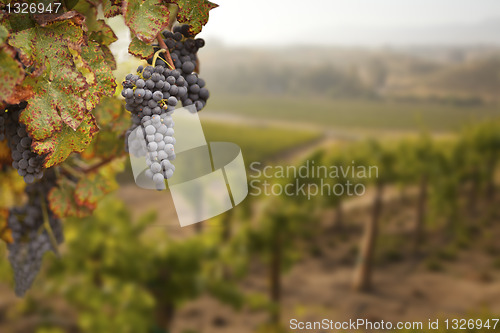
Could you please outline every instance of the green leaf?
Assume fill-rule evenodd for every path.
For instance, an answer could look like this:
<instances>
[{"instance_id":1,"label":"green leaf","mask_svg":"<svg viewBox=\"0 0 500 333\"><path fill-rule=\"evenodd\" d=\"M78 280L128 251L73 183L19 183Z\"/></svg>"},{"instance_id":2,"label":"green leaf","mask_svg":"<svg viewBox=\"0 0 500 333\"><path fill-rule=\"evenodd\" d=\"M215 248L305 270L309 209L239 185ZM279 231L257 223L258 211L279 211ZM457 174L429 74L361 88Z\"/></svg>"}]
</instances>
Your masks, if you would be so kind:
<instances>
[{"instance_id":1,"label":"green leaf","mask_svg":"<svg viewBox=\"0 0 500 333\"><path fill-rule=\"evenodd\" d=\"M117 41L117 37L109 25L106 24L104 20L96 20L92 25L88 24L89 30L89 39L98 42L99 44L108 46L113 42Z\"/></svg>"},{"instance_id":2,"label":"green leaf","mask_svg":"<svg viewBox=\"0 0 500 333\"><path fill-rule=\"evenodd\" d=\"M70 10L74 8L79 1L80 0L63 0L63 1L65 5L66 9Z\"/></svg>"},{"instance_id":3,"label":"green leaf","mask_svg":"<svg viewBox=\"0 0 500 333\"><path fill-rule=\"evenodd\" d=\"M208 22L209 18L209 11L219 6L207 0L172 0L171 3L177 4L179 8L177 15L177 19L179 23L185 23L190 25L190 30L191 34L195 35L199 33L202 29L204 25Z\"/></svg>"},{"instance_id":4,"label":"green leaf","mask_svg":"<svg viewBox=\"0 0 500 333\"><path fill-rule=\"evenodd\" d=\"M112 70L116 70L116 62L114 56L108 46L101 45L101 51L103 52L105 59L106 62L111 69Z\"/></svg>"},{"instance_id":5,"label":"green leaf","mask_svg":"<svg viewBox=\"0 0 500 333\"><path fill-rule=\"evenodd\" d=\"M50 192L48 196L49 204L51 209L57 216L61 218L68 217L78 217L80 218L91 215L92 211L87 207L78 205L75 198L75 191L76 187L74 183L64 178L63 178L58 182L58 186L53 188Z\"/></svg>"},{"instance_id":6,"label":"green leaf","mask_svg":"<svg viewBox=\"0 0 500 333\"><path fill-rule=\"evenodd\" d=\"M85 16L85 23L88 29L89 39L98 42L99 44L108 46L117 40L117 38L115 34L109 25L107 25L105 21L101 19L97 19L98 16L97 5L86 0L87 1L79 1L77 5L73 8L80 13Z\"/></svg>"},{"instance_id":7,"label":"green leaf","mask_svg":"<svg viewBox=\"0 0 500 333\"><path fill-rule=\"evenodd\" d=\"M131 42L128 49L129 53L135 56L139 57L143 59L147 59L151 57L154 53L154 51L153 47L150 43L146 43L140 40L136 37L134 37Z\"/></svg>"},{"instance_id":8,"label":"green leaf","mask_svg":"<svg viewBox=\"0 0 500 333\"><path fill-rule=\"evenodd\" d=\"M7 28L2 25L0 25L0 43L3 44L9 35Z\"/></svg>"},{"instance_id":9,"label":"green leaf","mask_svg":"<svg viewBox=\"0 0 500 333\"><path fill-rule=\"evenodd\" d=\"M102 99L101 103L94 109L93 114L95 115L98 125L101 130L94 139L88 149L81 154L84 159L91 159L96 157L107 158L111 158L123 155L125 154L123 139L117 139L117 137L121 137L126 130L130 127L130 123L129 116L124 108L123 101L115 98L107 97Z\"/></svg>"},{"instance_id":10,"label":"green leaf","mask_svg":"<svg viewBox=\"0 0 500 333\"><path fill-rule=\"evenodd\" d=\"M37 154L42 155L47 154L44 163L44 167L48 168L62 162L73 152L82 152L87 148L98 131L98 127L93 114L87 113L81 124L76 131L64 124L62 129L49 138L43 141L35 141L32 146L32 147Z\"/></svg>"},{"instance_id":11,"label":"green leaf","mask_svg":"<svg viewBox=\"0 0 500 333\"><path fill-rule=\"evenodd\" d=\"M87 46L81 46L81 56L87 67L94 75L94 81L89 83L88 93L86 103L87 110L95 108L99 103L101 96L113 96L117 87L111 68L107 63L104 55L99 46L96 42L89 41Z\"/></svg>"},{"instance_id":12,"label":"green leaf","mask_svg":"<svg viewBox=\"0 0 500 333\"><path fill-rule=\"evenodd\" d=\"M161 0L124 0L123 5L123 13L126 24L137 38L147 43L151 43L156 37L156 35L166 28L169 22L169 11L165 3Z\"/></svg>"}]
</instances>

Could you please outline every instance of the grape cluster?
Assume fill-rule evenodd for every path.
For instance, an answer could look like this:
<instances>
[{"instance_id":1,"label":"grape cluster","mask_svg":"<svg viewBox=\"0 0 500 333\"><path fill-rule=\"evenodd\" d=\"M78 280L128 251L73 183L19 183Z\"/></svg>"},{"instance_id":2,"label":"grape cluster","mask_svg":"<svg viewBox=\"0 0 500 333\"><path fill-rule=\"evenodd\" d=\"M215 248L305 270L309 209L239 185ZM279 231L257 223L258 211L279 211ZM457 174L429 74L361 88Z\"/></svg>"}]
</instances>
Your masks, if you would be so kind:
<instances>
[{"instance_id":1,"label":"grape cluster","mask_svg":"<svg viewBox=\"0 0 500 333\"><path fill-rule=\"evenodd\" d=\"M151 178L159 189L164 188L164 180L172 177L174 168L170 161L175 158L174 147L175 143L172 116L179 99L188 94L188 86L186 81L178 70L171 70L160 65L154 66L138 67L137 74L131 74L127 75L123 84L122 96L126 99L126 109L132 113L132 127L126 132L126 148L134 154L139 147L128 147L129 138L140 125L142 129L141 133L146 141L148 154L146 160L150 168L147 172L147 176Z\"/></svg>"},{"instance_id":2,"label":"grape cluster","mask_svg":"<svg viewBox=\"0 0 500 333\"><path fill-rule=\"evenodd\" d=\"M158 190L165 189L164 180L170 178L174 174L175 168L171 161L175 159L174 145L176 141L173 137L174 132L173 127L173 121L170 114L166 113L160 115L146 116L143 117L142 126L142 130L137 130L131 133L131 138L132 146L130 147L131 153L135 156L142 156L143 151L146 151L146 162L149 167L145 173L148 178L152 179L155 185ZM144 136L146 147L142 147L141 143ZM135 138L134 135L139 135L143 138Z\"/></svg>"},{"instance_id":3,"label":"grape cluster","mask_svg":"<svg viewBox=\"0 0 500 333\"><path fill-rule=\"evenodd\" d=\"M194 39L189 32L189 25L182 25L174 27L173 32L169 31L165 31L161 34L165 37L164 41L169 50L175 68L181 72L188 85L188 94L181 96L182 106L195 105L197 111L202 110L205 106L209 97L209 91L205 86L206 82L195 73L199 64L197 53L205 44L204 40L200 38ZM156 65L167 67L169 66L161 59L156 61ZM153 58L149 58L148 63L152 64ZM159 51L159 47L155 47L155 52Z\"/></svg>"},{"instance_id":4,"label":"grape cluster","mask_svg":"<svg viewBox=\"0 0 500 333\"><path fill-rule=\"evenodd\" d=\"M64 239L61 221L50 211L46 198L51 188L55 186L56 178L53 172L49 174L41 181L33 184L27 185L25 191L29 198L28 202L24 206L12 208L9 213L8 222L8 226L12 231L13 243L8 244L9 255L8 257L14 272L14 277L16 286L15 291L18 296L22 296L30 288L40 269L44 253L51 251L57 252L55 246L62 243ZM51 230L57 244L51 243L51 236L48 230ZM50 227L48 229L47 222Z\"/></svg>"},{"instance_id":5,"label":"grape cluster","mask_svg":"<svg viewBox=\"0 0 500 333\"><path fill-rule=\"evenodd\" d=\"M188 24L174 27L173 31L163 31L164 40L172 59L175 70L159 54L160 48L155 46L155 56L148 59L149 67L139 66L136 74L130 74L126 76L123 84L122 96L126 99L126 109L131 112L132 125L126 134L126 150L137 156L141 156L141 152L146 152L146 161L149 167L146 173L147 177L153 180L158 189L164 188L164 180L171 177L175 169L171 161L175 159L174 146L175 142L172 117L171 116L180 100L185 108L193 104L198 112L204 108L209 97L209 93L204 80L199 77L197 73L198 62L197 51L206 44L203 39L195 39L190 35ZM147 147L141 147L140 141L130 135L142 135ZM135 145L134 147L128 147L129 139ZM137 131L140 126L141 131Z\"/></svg>"},{"instance_id":6,"label":"grape cluster","mask_svg":"<svg viewBox=\"0 0 500 333\"><path fill-rule=\"evenodd\" d=\"M43 166L44 156L38 155L31 149L32 139L26 131L26 126L19 122L19 115L28 103L24 102L20 104L9 106L4 114L0 119L4 119L5 133L11 153L11 156L13 160L12 165L24 179L27 184L32 184L34 181L43 177Z\"/></svg>"}]
</instances>

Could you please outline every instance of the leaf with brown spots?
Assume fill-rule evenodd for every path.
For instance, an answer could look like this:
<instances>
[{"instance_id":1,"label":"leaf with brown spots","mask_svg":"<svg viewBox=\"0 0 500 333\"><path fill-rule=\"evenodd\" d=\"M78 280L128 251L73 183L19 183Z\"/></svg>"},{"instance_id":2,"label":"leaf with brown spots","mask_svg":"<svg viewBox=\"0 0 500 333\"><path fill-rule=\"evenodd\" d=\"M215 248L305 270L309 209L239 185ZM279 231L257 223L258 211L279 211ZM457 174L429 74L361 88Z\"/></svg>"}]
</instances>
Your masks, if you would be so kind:
<instances>
[{"instance_id":1,"label":"leaf with brown spots","mask_svg":"<svg viewBox=\"0 0 500 333\"><path fill-rule=\"evenodd\" d=\"M107 194L117 189L118 185L116 181L112 175L111 177L101 173L92 173L80 179L76 187L75 192L75 197L76 201L79 206L84 206L91 210L95 209L99 201Z\"/></svg>"},{"instance_id":2,"label":"leaf with brown spots","mask_svg":"<svg viewBox=\"0 0 500 333\"><path fill-rule=\"evenodd\" d=\"M122 1L120 0L102 0L102 4L104 15L106 18L110 18L118 15L121 14L122 10Z\"/></svg>"},{"instance_id":3,"label":"leaf with brown spots","mask_svg":"<svg viewBox=\"0 0 500 333\"><path fill-rule=\"evenodd\" d=\"M126 24L137 38L146 43L152 43L156 37L156 35L166 28L169 23L169 10L166 4L163 0L123 0L123 14Z\"/></svg>"},{"instance_id":4,"label":"leaf with brown spots","mask_svg":"<svg viewBox=\"0 0 500 333\"><path fill-rule=\"evenodd\" d=\"M116 60L115 60L114 56L108 46L101 45L101 51L103 52L105 60L108 65L111 69L112 70L116 70L117 68Z\"/></svg>"},{"instance_id":5,"label":"leaf with brown spots","mask_svg":"<svg viewBox=\"0 0 500 333\"><path fill-rule=\"evenodd\" d=\"M51 210L55 214L60 218L69 217L79 217L79 218L91 215L92 211L87 207L78 205L76 201L75 196L76 185L68 180L63 178L58 182L58 186L53 188L50 192L48 196L49 204Z\"/></svg>"},{"instance_id":6,"label":"leaf with brown spots","mask_svg":"<svg viewBox=\"0 0 500 333\"><path fill-rule=\"evenodd\" d=\"M58 21L71 20L77 25L82 26L86 18L81 14L75 11L69 11L60 14L56 13L42 14L35 14L31 17L41 26L44 27L50 24Z\"/></svg>"},{"instance_id":7,"label":"leaf with brown spots","mask_svg":"<svg viewBox=\"0 0 500 333\"><path fill-rule=\"evenodd\" d=\"M33 142L32 148L37 154L42 155L47 154L44 163L44 167L48 168L64 161L73 152L82 152L87 148L98 131L99 130L93 115L89 113L87 113L79 128L75 131L68 126L64 125L61 130L45 140Z\"/></svg>"},{"instance_id":8,"label":"leaf with brown spots","mask_svg":"<svg viewBox=\"0 0 500 333\"><path fill-rule=\"evenodd\" d=\"M128 52L133 55L139 57L143 59L147 59L151 57L154 53L154 50L152 45L148 43L146 43L140 40L136 37L134 37L131 42L128 49Z\"/></svg>"},{"instance_id":9,"label":"leaf with brown spots","mask_svg":"<svg viewBox=\"0 0 500 333\"><path fill-rule=\"evenodd\" d=\"M8 102L13 96L16 91L16 87L23 81L25 75L22 66L18 61L14 59L16 53L14 49L8 45L0 45L0 101Z\"/></svg>"},{"instance_id":10,"label":"leaf with brown spots","mask_svg":"<svg viewBox=\"0 0 500 333\"><path fill-rule=\"evenodd\" d=\"M30 134L36 140L43 140L50 136L61 128L61 121L76 131L84 116L86 109L84 98L87 93L87 83L84 77L76 70L69 45L77 49L85 40L84 28L78 25L81 20L68 20L49 23L44 27L36 26L13 33L9 39L9 44L19 49L22 58L26 65L35 63L38 68L45 69L42 74L37 77L37 72L26 80L25 84L33 89L35 95L28 102L28 107L23 112L21 120L26 125ZM37 122L40 118L44 121Z\"/></svg>"},{"instance_id":11,"label":"leaf with brown spots","mask_svg":"<svg viewBox=\"0 0 500 333\"><path fill-rule=\"evenodd\" d=\"M111 68L107 63L104 55L101 50L100 46L95 42L89 41L88 46L81 46L81 56L83 61L87 67L94 75L94 81L90 83L87 79L88 87L88 93L86 103L87 110L94 109L99 103L102 96L113 96L117 86Z\"/></svg>"},{"instance_id":12,"label":"leaf with brown spots","mask_svg":"<svg viewBox=\"0 0 500 333\"><path fill-rule=\"evenodd\" d=\"M51 136L62 128L64 124L75 130L78 128L84 117L86 112L86 105L85 101L82 97L83 93L87 91L88 85L82 74L70 67L60 66L59 71L54 71L49 68L45 70L43 74L38 77L26 79L26 83L33 87L36 95L28 101L28 106L21 114L20 121L26 125L28 131L34 140L44 140ZM65 62L74 64L70 54L66 55ZM57 58L61 62L62 55Z\"/></svg>"},{"instance_id":13,"label":"leaf with brown spots","mask_svg":"<svg viewBox=\"0 0 500 333\"><path fill-rule=\"evenodd\" d=\"M178 5L179 9L177 15L177 19L179 23L185 23L190 25L190 33L194 35L198 34L202 29L204 25L208 22L209 18L209 11L219 6L207 0L172 0L168 2L170 2Z\"/></svg>"}]
</instances>

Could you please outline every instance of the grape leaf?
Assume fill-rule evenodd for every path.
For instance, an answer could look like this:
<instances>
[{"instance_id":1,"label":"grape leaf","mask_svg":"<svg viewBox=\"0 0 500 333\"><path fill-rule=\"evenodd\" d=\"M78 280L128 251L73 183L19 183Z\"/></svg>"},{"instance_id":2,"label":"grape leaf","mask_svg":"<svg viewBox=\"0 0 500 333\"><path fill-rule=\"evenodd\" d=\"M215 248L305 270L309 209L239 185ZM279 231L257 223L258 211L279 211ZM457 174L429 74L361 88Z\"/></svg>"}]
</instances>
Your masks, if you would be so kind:
<instances>
[{"instance_id":1,"label":"grape leaf","mask_svg":"<svg viewBox=\"0 0 500 333\"><path fill-rule=\"evenodd\" d=\"M116 70L116 62L114 56L109 48L110 47L104 46L106 45L101 45L101 51L103 52L105 59L106 62L111 69L112 70Z\"/></svg>"},{"instance_id":2,"label":"grape leaf","mask_svg":"<svg viewBox=\"0 0 500 333\"><path fill-rule=\"evenodd\" d=\"M101 19L97 19L98 16L97 5L92 3L88 0L84 1L79 1L77 5L73 9L85 16L85 23L88 29L89 40L97 41L99 44L108 46L117 40L117 38L115 34L109 25L107 25L105 21Z\"/></svg>"},{"instance_id":3,"label":"grape leaf","mask_svg":"<svg viewBox=\"0 0 500 333\"><path fill-rule=\"evenodd\" d=\"M66 8L69 10L73 9L79 1L80 0L63 0L64 3Z\"/></svg>"},{"instance_id":4,"label":"grape leaf","mask_svg":"<svg viewBox=\"0 0 500 333\"><path fill-rule=\"evenodd\" d=\"M35 95L29 102L28 108L24 111L21 120L26 125L30 134L37 140L43 140L61 128L61 120L75 131L84 117L86 110L84 98L88 86L84 77L76 70L69 47L77 48L86 40L81 24L82 18L81 14L74 12L69 20L48 22L45 27L37 26L14 33L9 39L9 44L19 49L21 54L21 58L26 66L36 62L38 68L47 68L39 77L32 76L28 85L35 91ZM38 123L34 120L40 118L46 119L46 123ZM53 124L54 128L46 126Z\"/></svg>"},{"instance_id":5,"label":"grape leaf","mask_svg":"<svg viewBox=\"0 0 500 333\"><path fill-rule=\"evenodd\" d=\"M76 25L81 26L85 20L84 16L76 11L69 11L61 14L53 13L36 14L32 15L33 19L41 26L44 27L52 23L59 21L69 20L73 20Z\"/></svg>"},{"instance_id":6,"label":"grape leaf","mask_svg":"<svg viewBox=\"0 0 500 333\"><path fill-rule=\"evenodd\" d=\"M0 25L0 43L3 44L9 36L9 33L6 27L2 25Z\"/></svg>"},{"instance_id":7,"label":"grape leaf","mask_svg":"<svg viewBox=\"0 0 500 333\"><path fill-rule=\"evenodd\" d=\"M156 35L166 28L169 23L169 11L165 3L161 0L124 0L123 5L123 14L126 24L137 38L146 43L151 43L156 37Z\"/></svg>"},{"instance_id":8,"label":"grape leaf","mask_svg":"<svg viewBox=\"0 0 500 333\"><path fill-rule=\"evenodd\" d=\"M44 167L48 168L62 162L73 152L82 152L87 148L98 131L98 127L93 115L88 112L76 131L64 124L61 130L45 140L33 142L32 147L35 152L40 155L48 154L47 155L44 162Z\"/></svg>"},{"instance_id":9,"label":"grape leaf","mask_svg":"<svg viewBox=\"0 0 500 333\"><path fill-rule=\"evenodd\" d=\"M108 46L113 42L117 41L117 37L109 25L106 24L104 20L97 20L92 24L88 24L89 32L89 39L98 42L99 44Z\"/></svg>"},{"instance_id":10,"label":"grape leaf","mask_svg":"<svg viewBox=\"0 0 500 333\"><path fill-rule=\"evenodd\" d=\"M112 71L116 69L116 63L113 55L108 46L117 40L117 37L109 25L107 25L105 21L97 18L98 14L97 9L95 4L92 4L88 1L80 1L74 9L85 15L86 19L86 24L88 28L89 40L99 43L106 62Z\"/></svg>"},{"instance_id":11,"label":"grape leaf","mask_svg":"<svg viewBox=\"0 0 500 333\"><path fill-rule=\"evenodd\" d=\"M122 1L120 0L102 0L102 4L104 15L106 18L110 18L119 15L121 12L122 5Z\"/></svg>"},{"instance_id":12,"label":"grape leaf","mask_svg":"<svg viewBox=\"0 0 500 333\"><path fill-rule=\"evenodd\" d=\"M45 57L49 61L55 62L55 56L62 51L68 50L68 45L81 45L86 41L85 28L82 26L83 22L83 17L80 13L74 12L72 18L64 21L57 21L47 22L42 26L37 25L12 33L8 41L10 45L19 49L21 58L24 64L28 66L36 62L42 65L45 61Z\"/></svg>"},{"instance_id":13,"label":"grape leaf","mask_svg":"<svg viewBox=\"0 0 500 333\"><path fill-rule=\"evenodd\" d=\"M124 145L124 140L118 139L130 126L130 120L124 108L123 101L115 98L107 97L102 99L100 104L94 109L93 113L96 118L100 131L94 139L88 149L81 154L84 159L91 159L96 157L107 158L111 158L123 155L125 154Z\"/></svg>"},{"instance_id":14,"label":"grape leaf","mask_svg":"<svg viewBox=\"0 0 500 333\"><path fill-rule=\"evenodd\" d=\"M91 215L92 211L87 207L78 205L75 198L75 193L76 185L70 181L65 178L63 178L58 182L58 186L53 188L49 193L48 198L50 207L53 213L60 218L69 217L71 216L80 218Z\"/></svg>"},{"instance_id":15,"label":"grape leaf","mask_svg":"<svg viewBox=\"0 0 500 333\"><path fill-rule=\"evenodd\" d=\"M28 101L28 106L21 114L20 121L26 125L28 131L34 140L44 140L51 136L62 129L64 123L74 130L79 126L84 117L86 110L86 106L81 94L86 91L88 85L83 75L72 68L61 66L58 71L45 70L43 74L35 78L31 77L25 81L32 86L36 95ZM71 54L65 55L67 63L73 63ZM63 57L59 55L59 60Z\"/></svg>"},{"instance_id":16,"label":"grape leaf","mask_svg":"<svg viewBox=\"0 0 500 333\"><path fill-rule=\"evenodd\" d=\"M154 50L152 45L148 43L146 43L142 41L136 37L134 37L131 42L129 46L128 51L131 55L137 56L143 59L147 59L151 57L154 53Z\"/></svg>"},{"instance_id":17,"label":"grape leaf","mask_svg":"<svg viewBox=\"0 0 500 333\"><path fill-rule=\"evenodd\" d=\"M0 101L8 101L15 91L16 86L22 82L24 78L24 71L21 65L18 61L14 59L16 53L14 49L7 45L2 45L0 48L0 77L2 78L0 82Z\"/></svg>"},{"instance_id":18,"label":"grape leaf","mask_svg":"<svg viewBox=\"0 0 500 333\"><path fill-rule=\"evenodd\" d=\"M123 101L116 98L105 97L97 107L92 111L100 128L105 128L107 129L112 128L115 122L120 121L120 119L127 118L125 110L123 105ZM130 122L128 119L127 121L129 124Z\"/></svg>"},{"instance_id":19,"label":"grape leaf","mask_svg":"<svg viewBox=\"0 0 500 333\"><path fill-rule=\"evenodd\" d=\"M117 189L118 185L115 180L113 176L109 177L104 175L100 173L93 173L84 177L80 179L76 187L75 192L75 197L76 201L79 206L84 206L91 210L95 209L99 201L107 194Z\"/></svg>"},{"instance_id":20,"label":"grape leaf","mask_svg":"<svg viewBox=\"0 0 500 333\"><path fill-rule=\"evenodd\" d=\"M179 9L177 15L177 19L179 23L186 23L190 25L190 33L194 35L198 34L202 29L204 25L208 22L209 18L209 11L219 6L207 0L171 0L170 2L178 5Z\"/></svg>"},{"instance_id":21,"label":"grape leaf","mask_svg":"<svg viewBox=\"0 0 500 333\"><path fill-rule=\"evenodd\" d=\"M101 98L101 96L112 96L116 89L116 83L110 67L107 63L104 55L96 42L89 41L87 46L81 46L81 56L87 67L94 75L94 81L89 83L86 107L88 110L93 109L98 105Z\"/></svg>"}]
</instances>

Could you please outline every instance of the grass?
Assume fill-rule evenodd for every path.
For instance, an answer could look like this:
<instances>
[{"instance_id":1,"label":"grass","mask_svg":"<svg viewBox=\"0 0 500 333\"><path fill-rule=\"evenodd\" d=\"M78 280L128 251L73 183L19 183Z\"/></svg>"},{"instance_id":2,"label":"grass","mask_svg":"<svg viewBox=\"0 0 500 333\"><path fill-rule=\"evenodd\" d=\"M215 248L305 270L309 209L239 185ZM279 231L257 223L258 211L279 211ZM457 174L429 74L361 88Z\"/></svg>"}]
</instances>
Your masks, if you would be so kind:
<instances>
[{"instance_id":1,"label":"grass","mask_svg":"<svg viewBox=\"0 0 500 333\"><path fill-rule=\"evenodd\" d=\"M495 117L500 117L500 105L458 106L437 103L411 102L396 102L376 100L356 100L312 99L289 97L239 96L215 96L211 99L208 109L204 112L221 112L250 117L311 123L339 128L350 128L385 130L412 130L447 131L459 129L468 123Z\"/></svg>"},{"instance_id":2,"label":"grass","mask_svg":"<svg viewBox=\"0 0 500 333\"><path fill-rule=\"evenodd\" d=\"M278 127L264 126L248 126L236 124L222 124L214 122L203 122L203 127L207 141L216 141L233 142L241 147L246 166L255 161L263 161L279 153L314 140L320 137L321 133L310 131L300 131Z\"/></svg>"}]
</instances>

